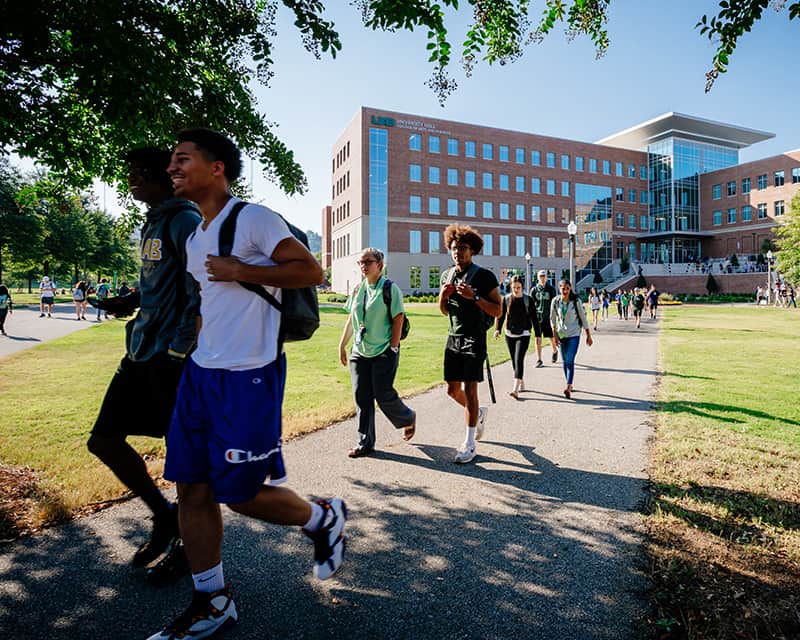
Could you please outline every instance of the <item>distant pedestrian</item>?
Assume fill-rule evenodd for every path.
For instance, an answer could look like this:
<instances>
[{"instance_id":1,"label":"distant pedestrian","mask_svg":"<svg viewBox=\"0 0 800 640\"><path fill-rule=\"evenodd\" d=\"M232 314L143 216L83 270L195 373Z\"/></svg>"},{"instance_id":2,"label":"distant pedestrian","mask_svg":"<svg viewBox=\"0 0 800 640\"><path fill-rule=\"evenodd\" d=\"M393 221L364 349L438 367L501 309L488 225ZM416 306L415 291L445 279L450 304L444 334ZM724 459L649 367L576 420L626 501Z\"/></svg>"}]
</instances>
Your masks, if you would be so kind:
<instances>
[{"instance_id":1,"label":"distant pedestrian","mask_svg":"<svg viewBox=\"0 0 800 640\"><path fill-rule=\"evenodd\" d=\"M401 335L404 321L403 297L400 288L383 275L384 255L378 248L363 249L358 263L363 277L362 283L348 299L344 309L349 312L339 344L339 358L342 365L349 365L357 413L359 439L357 444L347 452L352 459L373 453L375 446L375 402L395 428L404 430L403 438L408 441L415 435L416 413L405 404L393 387L399 363ZM352 350L348 355L347 344L354 335ZM387 292L390 299L390 307L386 303Z\"/></svg>"},{"instance_id":2,"label":"distant pedestrian","mask_svg":"<svg viewBox=\"0 0 800 640\"><path fill-rule=\"evenodd\" d=\"M55 294L57 290L55 283L47 276L45 275L40 284L40 317L45 317L45 312L47 313L47 317L52 317Z\"/></svg>"},{"instance_id":3,"label":"distant pedestrian","mask_svg":"<svg viewBox=\"0 0 800 640\"><path fill-rule=\"evenodd\" d=\"M628 320L629 314L630 296L628 292L623 290L621 296L621 305L622 315L624 320Z\"/></svg>"},{"instance_id":4,"label":"distant pedestrian","mask_svg":"<svg viewBox=\"0 0 800 640\"><path fill-rule=\"evenodd\" d=\"M99 283L95 293L98 302L102 305L102 301L103 301L110 297L110 288L107 279L103 278ZM97 322L101 322L101 314L102 312L107 320L108 316L107 311L103 311L99 305L97 308Z\"/></svg>"},{"instance_id":5,"label":"distant pedestrian","mask_svg":"<svg viewBox=\"0 0 800 640\"><path fill-rule=\"evenodd\" d=\"M616 306L618 314L618 319L623 319L622 295L622 291L618 289L614 295L614 299Z\"/></svg>"},{"instance_id":6,"label":"distant pedestrian","mask_svg":"<svg viewBox=\"0 0 800 640\"><path fill-rule=\"evenodd\" d=\"M592 324L595 331L597 330L598 319L601 306L601 301L597 291L595 287L591 287L589 297L589 302L590 308L592 315Z\"/></svg>"},{"instance_id":7,"label":"distant pedestrian","mask_svg":"<svg viewBox=\"0 0 800 640\"><path fill-rule=\"evenodd\" d=\"M475 458L476 440L482 439L488 410L488 406L479 406L478 383L483 381L483 365L487 358L486 332L491 318L501 314L501 300L496 276L490 271L480 267L473 262L473 256L478 255L483 247L483 238L469 226L452 224L445 229L445 243L449 250L455 266L442 274L439 298L439 309L442 314L449 316L449 330L444 356L444 374L448 395L465 409L466 427L465 441L455 456L454 462L462 464L471 462Z\"/></svg>"},{"instance_id":8,"label":"distant pedestrian","mask_svg":"<svg viewBox=\"0 0 800 640\"><path fill-rule=\"evenodd\" d=\"M788 299L787 308L790 306L797 308L795 296L795 288L791 284L787 284Z\"/></svg>"},{"instance_id":9,"label":"distant pedestrian","mask_svg":"<svg viewBox=\"0 0 800 640\"><path fill-rule=\"evenodd\" d=\"M7 316L8 315L13 313L13 301L9 290L6 285L0 283L0 335L6 336L5 324Z\"/></svg>"},{"instance_id":10,"label":"distant pedestrian","mask_svg":"<svg viewBox=\"0 0 800 640\"><path fill-rule=\"evenodd\" d=\"M652 283L647 294L647 298L646 299L650 314L650 318L655 321L657 314L657 310L660 293Z\"/></svg>"},{"instance_id":11,"label":"distant pedestrian","mask_svg":"<svg viewBox=\"0 0 800 640\"><path fill-rule=\"evenodd\" d=\"M519 392L524 390L524 363L530 341L531 331L536 310L529 295L523 293L522 279L516 275L511 278L511 293L503 297L501 314L495 321L494 338L498 339L505 323L505 339L511 360L514 373L514 384L510 395L517 400Z\"/></svg>"},{"instance_id":12,"label":"distant pedestrian","mask_svg":"<svg viewBox=\"0 0 800 640\"><path fill-rule=\"evenodd\" d=\"M645 297L641 289L636 288L632 297L632 303L633 315L636 321L636 328L639 329L641 322L641 318L645 304Z\"/></svg>"},{"instance_id":13,"label":"distant pedestrian","mask_svg":"<svg viewBox=\"0 0 800 640\"><path fill-rule=\"evenodd\" d=\"M128 286L126 281L122 281L118 290L117 295L117 296L122 297L126 296L131 293L131 289Z\"/></svg>"},{"instance_id":14,"label":"distant pedestrian","mask_svg":"<svg viewBox=\"0 0 800 640\"><path fill-rule=\"evenodd\" d=\"M601 303L602 307L601 316L603 321L607 320L609 315L610 295L608 291L604 288L600 293Z\"/></svg>"},{"instance_id":15,"label":"distant pedestrian","mask_svg":"<svg viewBox=\"0 0 800 640\"><path fill-rule=\"evenodd\" d=\"M532 287L529 293L536 311L534 322L534 329L537 357L536 367L542 367L542 337L549 338L552 350L551 362L556 363L558 351L557 343L553 335L550 322L550 310L552 301L557 295L556 289L548 282L546 270L540 269L537 274L538 281L536 285Z\"/></svg>"},{"instance_id":16,"label":"distant pedestrian","mask_svg":"<svg viewBox=\"0 0 800 640\"><path fill-rule=\"evenodd\" d=\"M87 303L87 285L85 281L79 281L75 286L72 294L76 312L77 320L85 320L85 311Z\"/></svg>"},{"instance_id":17,"label":"distant pedestrian","mask_svg":"<svg viewBox=\"0 0 800 640\"><path fill-rule=\"evenodd\" d=\"M585 330L587 346L591 346L593 342L584 309L583 304L573 292L570 280L562 279L559 283L559 289L560 295L552 301L550 319L554 335L561 348L563 367L567 385L563 391L564 396L569 399L573 389L575 359L580 342L581 330Z\"/></svg>"}]
</instances>

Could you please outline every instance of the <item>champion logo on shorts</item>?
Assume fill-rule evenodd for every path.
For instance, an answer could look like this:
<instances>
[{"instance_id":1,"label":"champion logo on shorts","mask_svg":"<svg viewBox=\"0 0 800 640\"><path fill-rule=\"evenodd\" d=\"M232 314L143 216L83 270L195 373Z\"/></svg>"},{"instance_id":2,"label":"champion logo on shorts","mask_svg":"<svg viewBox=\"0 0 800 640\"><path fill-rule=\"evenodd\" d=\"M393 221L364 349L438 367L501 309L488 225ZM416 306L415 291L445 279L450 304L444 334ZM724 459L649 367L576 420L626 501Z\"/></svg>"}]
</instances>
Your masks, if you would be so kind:
<instances>
[{"instance_id":1,"label":"champion logo on shorts","mask_svg":"<svg viewBox=\"0 0 800 640\"><path fill-rule=\"evenodd\" d=\"M255 454L251 451L247 451L239 449L228 449L225 453L225 460L230 463L234 464L238 464L250 462L256 462L265 460L274 454L280 452L280 447L277 447L267 452L260 454Z\"/></svg>"},{"instance_id":2,"label":"champion logo on shorts","mask_svg":"<svg viewBox=\"0 0 800 640\"><path fill-rule=\"evenodd\" d=\"M252 379L252 383L255 384L260 384L262 381L262 379L257 377Z\"/></svg>"}]
</instances>

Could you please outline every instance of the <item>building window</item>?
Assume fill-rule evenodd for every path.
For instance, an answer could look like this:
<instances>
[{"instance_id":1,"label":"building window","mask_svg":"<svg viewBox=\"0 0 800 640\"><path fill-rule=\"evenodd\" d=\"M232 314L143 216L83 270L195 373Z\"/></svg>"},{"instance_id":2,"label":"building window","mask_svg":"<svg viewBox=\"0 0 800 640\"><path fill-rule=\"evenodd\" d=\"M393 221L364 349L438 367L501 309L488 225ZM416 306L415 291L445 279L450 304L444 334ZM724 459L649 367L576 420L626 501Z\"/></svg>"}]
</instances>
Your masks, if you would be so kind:
<instances>
[{"instance_id":1,"label":"building window","mask_svg":"<svg viewBox=\"0 0 800 640\"><path fill-rule=\"evenodd\" d=\"M561 157L561 169L564 170L569 170L570 168L570 156L566 154L562 154Z\"/></svg>"},{"instance_id":2,"label":"building window","mask_svg":"<svg viewBox=\"0 0 800 640\"><path fill-rule=\"evenodd\" d=\"M447 199L447 212L449 216L458 216L458 199Z\"/></svg>"},{"instance_id":3,"label":"building window","mask_svg":"<svg viewBox=\"0 0 800 640\"><path fill-rule=\"evenodd\" d=\"M476 158L476 143L473 141L465 141L464 145L465 151L465 157L470 158Z\"/></svg>"},{"instance_id":4,"label":"building window","mask_svg":"<svg viewBox=\"0 0 800 640\"><path fill-rule=\"evenodd\" d=\"M523 257L526 252L526 238L523 236L515 236L515 255L518 257Z\"/></svg>"},{"instance_id":5,"label":"building window","mask_svg":"<svg viewBox=\"0 0 800 640\"><path fill-rule=\"evenodd\" d=\"M606 160L602 160L602 166L603 174L606 175L610 175L611 171L610 170L610 161Z\"/></svg>"},{"instance_id":6,"label":"building window","mask_svg":"<svg viewBox=\"0 0 800 640\"><path fill-rule=\"evenodd\" d=\"M499 256L509 256L509 235L499 235Z\"/></svg>"},{"instance_id":7,"label":"building window","mask_svg":"<svg viewBox=\"0 0 800 640\"><path fill-rule=\"evenodd\" d=\"M476 175L475 171L466 170L464 174L464 185L467 187L476 187Z\"/></svg>"},{"instance_id":8,"label":"building window","mask_svg":"<svg viewBox=\"0 0 800 640\"><path fill-rule=\"evenodd\" d=\"M421 197L416 195L411 195L409 198L409 212L413 214L413 213L420 214L421 212Z\"/></svg>"},{"instance_id":9,"label":"building window","mask_svg":"<svg viewBox=\"0 0 800 640\"><path fill-rule=\"evenodd\" d=\"M483 202L482 207L482 214L483 218L493 218L493 202Z\"/></svg>"},{"instance_id":10,"label":"building window","mask_svg":"<svg viewBox=\"0 0 800 640\"><path fill-rule=\"evenodd\" d=\"M440 136L429 136L429 152L437 154L440 153Z\"/></svg>"},{"instance_id":11,"label":"building window","mask_svg":"<svg viewBox=\"0 0 800 640\"><path fill-rule=\"evenodd\" d=\"M429 267L429 289L439 289L441 280L441 276L440 267Z\"/></svg>"},{"instance_id":12,"label":"building window","mask_svg":"<svg viewBox=\"0 0 800 640\"><path fill-rule=\"evenodd\" d=\"M583 172L584 170L584 160L582 156L576 156L575 159L575 171L578 171Z\"/></svg>"},{"instance_id":13,"label":"building window","mask_svg":"<svg viewBox=\"0 0 800 640\"><path fill-rule=\"evenodd\" d=\"M742 221L747 222L752 220L752 206L748 205L744 205L742 208Z\"/></svg>"},{"instance_id":14,"label":"building window","mask_svg":"<svg viewBox=\"0 0 800 640\"><path fill-rule=\"evenodd\" d=\"M439 167L430 166L429 169L429 183L434 184L440 184L440 171Z\"/></svg>"},{"instance_id":15,"label":"building window","mask_svg":"<svg viewBox=\"0 0 800 640\"><path fill-rule=\"evenodd\" d=\"M409 253L421 253L421 230L409 230Z\"/></svg>"},{"instance_id":16,"label":"building window","mask_svg":"<svg viewBox=\"0 0 800 640\"><path fill-rule=\"evenodd\" d=\"M509 146L500 145L499 148L499 161L505 162L509 162Z\"/></svg>"},{"instance_id":17,"label":"building window","mask_svg":"<svg viewBox=\"0 0 800 640\"><path fill-rule=\"evenodd\" d=\"M526 221L526 209L525 205L521 204L517 204L515 207L515 219L519 221Z\"/></svg>"},{"instance_id":18,"label":"building window","mask_svg":"<svg viewBox=\"0 0 800 640\"><path fill-rule=\"evenodd\" d=\"M792 169L792 182L793 184L800 183L800 167L796 167Z\"/></svg>"},{"instance_id":19,"label":"building window","mask_svg":"<svg viewBox=\"0 0 800 640\"><path fill-rule=\"evenodd\" d=\"M546 166L549 168L555 168L556 164L556 154L552 152L548 152L547 154L546 152Z\"/></svg>"},{"instance_id":20,"label":"building window","mask_svg":"<svg viewBox=\"0 0 800 640\"><path fill-rule=\"evenodd\" d=\"M541 206L537 205L531 205L531 221L536 222L541 222Z\"/></svg>"},{"instance_id":21,"label":"building window","mask_svg":"<svg viewBox=\"0 0 800 640\"><path fill-rule=\"evenodd\" d=\"M774 186L779 187L784 186L785 182L784 170L774 171Z\"/></svg>"},{"instance_id":22,"label":"building window","mask_svg":"<svg viewBox=\"0 0 800 640\"><path fill-rule=\"evenodd\" d=\"M421 286L421 276L422 270L421 266L411 266L409 270L409 284L412 289L419 289ZM419 253L422 251L420 250L413 253Z\"/></svg>"},{"instance_id":23,"label":"building window","mask_svg":"<svg viewBox=\"0 0 800 640\"><path fill-rule=\"evenodd\" d=\"M631 260L636 260L637 250L637 246L635 242L631 242L630 244L629 242L628 250L629 256Z\"/></svg>"},{"instance_id":24,"label":"building window","mask_svg":"<svg viewBox=\"0 0 800 640\"><path fill-rule=\"evenodd\" d=\"M629 164L628 167L628 177L631 178L635 178L636 176L636 166L633 164Z\"/></svg>"},{"instance_id":25,"label":"building window","mask_svg":"<svg viewBox=\"0 0 800 640\"><path fill-rule=\"evenodd\" d=\"M570 195L570 182L568 181L562 181L561 184L561 195L564 197L569 197Z\"/></svg>"},{"instance_id":26,"label":"building window","mask_svg":"<svg viewBox=\"0 0 800 640\"><path fill-rule=\"evenodd\" d=\"M440 253L440 231L429 231L428 234L428 253Z\"/></svg>"},{"instance_id":27,"label":"building window","mask_svg":"<svg viewBox=\"0 0 800 640\"><path fill-rule=\"evenodd\" d=\"M758 190L763 190L767 188L767 174L762 174L757 177L757 186Z\"/></svg>"},{"instance_id":28,"label":"building window","mask_svg":"<svg viewBox=\"0 0 800 640\"><path fill-rule=\"evenodd\" d=\"M531 257L541 257L541 242L539 237L531 237Z\"/></svg>"},{"instance_id":29,"label":"building window","mask_svg":"<svg viewBox=\"0 0 800 640\"><path fill-rule=\"evenodd\" d=\"M615 175L618 177L623 177L624 175L624 163L620 162L615 162Z\"/></svg>"},{"instance_id":30,"label":"building window","mask_svg":"<svg viewBox=\"0 0 800 640\"><path fill-rule=\"evenodd\" d=\"M542 193L541 192L540 179L538 178L531 178L531 193L536 194Z\"/></svg>"},{"instance_id":31,"label":"building window","mask_svg":"<svg viewBox=\"0 0 800 640\"><path fill-rule=\"evenodd\" d=\"M421 165L413 164L409 164L409 180L412 182L421 182Z\"/></svg>"},{"instance_id":32,"label":"building window","mask_svg":"<svg viewBox=\"0 0 800 640\"><path fill-rule=\"evenodd\" d=\"M525 193L525 176L515 176L515 191Z\"/></svg>"},{"instance_id":33,"label":"building window","mask_svg":"<svg viewBox=\"0 0 800 640\"><path fill-rule=\"evenodd\" d=\"M721 184L715 184L712 188L712 199L716 200L721 198Z\"/></svg>"},{"instance_id":34,"label":"building window","mask_svg":"<svg viewBox=\"0 0 800 640\"><path fill-rule=\"evenodd\" d=\"M510 207L508 203L499 203L499 218L505 220L510 219Z\"/></svg>"},{"instance_id":35,"label":"building window","mask_svg":"<svg viewBox=\"0 0 800 640\"><path fill-rule=\"evenodd\" d=\"M475 201L471 200L465 200L465 217L476 217L476 205Z\"/></svg>"},{"instance_id":36,"label":"building window","mask_svg":"<svg viewBox=\"0 0 800 640\"><path fill-rule=\"evenodd\" d=\"M785 211L785 205L783 200L779 200L774 202L774 216L777 217L783 216Z\"/></svg>"},{"instance_id":37,"label":"building window","mask_svg":"<svg viewBox=\"0 0 800 640\"><path fill-rule=\"evenodd\" d=\"M492 189L493 177L492 173L488 172L484 172L482 175L482 185L484 189Z\"/></svg>"},{"instance_id":38,"label":"building window","mask_svg":"<svg viewBox=\"0 0 800 640\"><path fill-rule=\"evenodd\" d=\"M516 148L515 151L515 162L520 164L524 164L525 162L525 149L523 148Z\"/></svg>"},{"instance_id":39,"label":"building window","mask_svg":"<svg viewBox=\"0 0 800 640\"><path fill-rule=\"evenodd\" d=\"M540 166L541 164L541 155L539 151L535 150L531 150L531 164L534 166Z\"/></svg>"},{"instance_id":40,"label":"building window","mask_svg":"<svg viewBox=\"0 0 800 640\"><path fill-rule=\"evenodd\" d=\"M451 186L458 186L458 169L448 169L447 184Z\"/></svg>"},{"instance_id":41,"label":"building window","mask_svg":"<svg viewBox=\"0 0 800 640\"><path fill-rule=\"evenodd\" d=\"M483 252L482 250L483 255L489 256L493 255L493 234L484 234L483 237L484 243Z\"/></svg>"},{"instance_id":42,"label":"building window","mask_svg":"<svg viewBox=\"0 0 800 640\"><path fill-rule=\"evenodd\" d=\"M589 162L589 172L592 173L597 173L597 160L590 157Z\"/></svg>"},{"instance_id":43,"label":"building window","mask_svg":"<svg viewBox=\"0 0 800 640\"><path fill-rule=\"evenodd\" d=\"M547 257L556 257L556 242L555 238L547 238Z\"/></svg>"},{"instance_id":44,"label":"building window","mask_svg":"<svg viewBox=\"0 0 800 640\"><path fill-rule=\"evenodd\" d=\"M765 219L767 216L767 204L765 203L760 203L757 205L758 215L758 219Z\"/></svg>"},{"instance_id":45,"label":"building window","mask_svg":"<svg viewBox=\"0 0 800 640\"><path fill-rule=\"evenodd\" d=\"M556 211L554 207L547 207L546 212L546 221L549 223L555 223L556 221Z\"/></svg>"},{"instance_id":46,"label":"building window","mask_svg":"<svg viewBox=\"0 0 800 640\"><path fill-rule=\"evenodd\" d=\"M556 191L555 182L555 180L547 180L546 183L546 193L549 195L555 195Z\"/></svg>"},{"instance_id":47,"label":"building window","mask_svg":"<svg viewBox=\"0 0 800 640\"><path fill-rule=\"evenodd\" d=\"M647 215L640 215L639 218L639 226L640 230L647 230L648 226L648 220Z\"/></svg>"},{"instance_id":48,"label":"building window","mask_svg":"<svg viewBox=\"0 0 800 640\"><path fill-rule=\"evenodd\" d=\"M640 165L639 172L639 177L642 181L647 179L647 166L645 165Z\"/></svg>"},{"instance_id":49,"label":"building window","mask_svg":"<svg viewBox=\"0 0 800 640\"><path fill-rule=\"evenodd\" d=\"M634 214L628 214L628 227L634 229L636 228L636 215Z\"/></svg>"},{"instance_id":50,"label":"building window","mask_svg":"<svg viewBox=\"0 0 800 640\"><path fill-rule=\"evenodd\" d=\"M615 200L619 202L624 202L624 189L622 188L616 187L615 190Z\"/></svg>"},{"instance_id":51,"label":"building window","mask_svg":"<svg viewBox=\"0 0 800 640\"><path fill-rule=\"evenodd\" d=\"M482 146L482 158L486 160L493 160L493 145L489 143L484 143Z\"/></svg>"},{"instance_id":52,"label":"building window","mask_svg":"<svg viewBox=\"0 0 800 640\"><path fill-rule=\"evenodd\" d=\"M727 220L728 224L736 224L737 210L736 208L730 208L728 209L728 213Z\"/></svg>"},{"instance_id":53,"label":"building window","mask_svg":"<svg viewBox=\"0 0 800 640\"><path fill-rule=\"evenodd\" d=\"M713 225L716 226L720 226L722 223L722 212L719 210L715 210L717 211L713 211L712 218L713 216Z\"/></svg>"},{"instance_id":54,"label":"building window","mask_svg":"<svg viewBox=\"0 0 800 640\"><path fill-rule=\"evenodd\" d=\"M736 194L736 188L737 184L735 180L727 182L727 195L728 197L735 196Z\"/></svg>"},{"instance_id":55,"label":"building window","mask_svg":"<svg viewBox=\"0 0 800 640\"><path fill-rule=\"evenodd\" d=\"M499 189L503 191L509 191L509 175L499 174Z\"/></svg>"},{"instance_id":56,"label":"building window","mask_svg":"<svg viewBox=\"0 0 800 640\"><path fill-rule=\"evenodd\" d=\"M447 144L448 154L450 156L458 156L459 151L458 150L458 140L454 138L448 138Z\"/></svg>"},{"instance_id":57,"label":"building window","mask_svg":"<svg viewBox=\"0 0 800 640\"><path fill-rule=\"evenodd\" d=\"M640 193L640 204L647 204L648 202L648 192L645 190L641 190Z\"/></svg>"},{"instance_id":58,"label":"building window","mask_svg":"<svg viewBox=\"0 0 800 640\"><path fill-rule=\"evenodd\" d=\"M421 151L421 134L409 134L409 150L414 151Z\"/></svg>"},{"instance_id":59,"label":"building window","mask_svg":"<svg viewBox=\"0 0 800 640\"><path fill-rule=\"evenodd\" d=\"M438 215L440 214L440 201L439 197L429 197L429 214Z\"/></svg>"},{"instance_id":60,"label":"building window","mask_svg":"<svg viewBox=\"0 0 800 640\"><path fill-rule=\"evenodd\" d=\"M635 189L629 189L628 194L628 199L629 203L634 203L634 205L637 201L637 190Z\"/></svg>"},{"instance_id":61,"label":"building window","mask_svg":"<svg viewBox=\"0 0 800 640\"><path fill-rule=\"evenodd\" d=\"M615 222L617 227L624 227L624 213L620 212L617 212L615 218Z\"/></svg>"},{"instance_id":62,"label":"building window","mask_svg":"<svg viewBox=\"0 0 800 640\"><path fill-rule=\"evenodd\" d=\"M748 176L748 178L743 178L742 181L742 187L741 185L742 194L749 194L751 190L751 180Z\"/></svg>"},{"instance_id":63,"label":"building window","mask_svg":"<svg viewBox=\"0 0 800 640\"><path fill-rule=\"evenodd\" d=\"M371 247L388 247L388 219L389 215L388 194L388 176L389 172L388 149L389 145L387 129L369 128L369 190L368 203L370 214L369 234L366 240Z\"/></svg>"}]
</instances>

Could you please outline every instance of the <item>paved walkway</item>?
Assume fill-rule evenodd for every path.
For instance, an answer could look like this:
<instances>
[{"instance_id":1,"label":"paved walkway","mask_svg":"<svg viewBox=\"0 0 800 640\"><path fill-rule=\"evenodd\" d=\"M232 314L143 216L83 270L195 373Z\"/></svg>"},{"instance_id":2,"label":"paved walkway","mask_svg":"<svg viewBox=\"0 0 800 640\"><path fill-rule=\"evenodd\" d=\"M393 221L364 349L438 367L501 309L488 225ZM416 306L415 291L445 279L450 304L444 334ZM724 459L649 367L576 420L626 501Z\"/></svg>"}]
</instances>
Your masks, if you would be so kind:
<instances>
[{"instance_id":1,"label":"paved walkway","mask_svg":"<svg viewBox=\"0 0 800 640\"><path fill-rule=\"evenodd\" d=\"M463 467L452 464L453 449L463 440L462 413L440 388L412 399L419 416L417 437L407 445L381 416L377 455L352 461L344 453L355 440L353 419L289 443L284 447L291 487L306 496L344 495L351 513L346 564L338 576L322 584L311 577L311 546L299 532L265 525L226 512L225 570L235 592L241 622L224 637L234 639L293 638L510 638L634 640L643 636L645 567L638 511L645 500L648 415L657 359L656 325L648 322L636 333L631 322L604 322L592 348L580 347L573 400L564 400L561 364L527 371L528 391L519 402L506 395L511 376L508 363L494 369L499 401L490 408L486 434L474 463ZM187 604L189 580L163 589L151 589L127 564L148 528L146 509L134 501L0 548L0 636L37 639L145 638Z\"/></svg>"},{"instance_id":2,"label":"paved walkway","mask_svg":"<svg viewBox=\"0 0 800 640\"><path fill-rule=\"evenodd\" d=\"M54 306L54 312L52 317L40 318L39 310L23 306L15 307L12 314L7 317L5 325L7 336L0 335L0 358L53 339L61 337L95 324L96 309L87 308L87 321L77 321L73 304L59 304Z\"/></svg>"}]
</instances>

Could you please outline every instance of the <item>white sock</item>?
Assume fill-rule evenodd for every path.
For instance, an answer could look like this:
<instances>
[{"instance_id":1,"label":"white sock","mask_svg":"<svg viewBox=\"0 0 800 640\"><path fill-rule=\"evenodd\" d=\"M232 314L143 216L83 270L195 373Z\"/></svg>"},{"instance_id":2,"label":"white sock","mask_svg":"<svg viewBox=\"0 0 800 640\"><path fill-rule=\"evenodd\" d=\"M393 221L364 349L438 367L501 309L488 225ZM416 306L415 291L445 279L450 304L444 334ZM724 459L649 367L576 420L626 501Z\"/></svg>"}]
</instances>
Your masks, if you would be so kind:
<instances>
[{"instance_id":1,"label":"white sock","mask_svg":"<svg viewBox=\"0 0 800 640\"><path fill-rule=\"evenodd\" d=\"M325 513L323 508L315 502L311 502L310 504L312 512L308 522L303 527L304 531L313 532L319 530L322 526Z\"/></svg>"},{"instance_id":2,"label":"white sock","mask_svg":"<svg viewBox=\"0 0 800 640\"><path fill-rule=\"evenodd\" d=\"M475 437L476 431L476 427L471 427L467 426L467 433L465 443L468 447L474 447L476 443Z\"/></svg>"},{"instance_id":3,"label":"white sock","mask_svg":"<svg viewBox=\"0 0 800 640\"><path fill-rule=\"evenodd\" d=\"M223 569L221 561L219 564L207 570L197 574L192 574L195 591L210 593L223 589L225 587Z\"/></svg>"}]
</instances>

